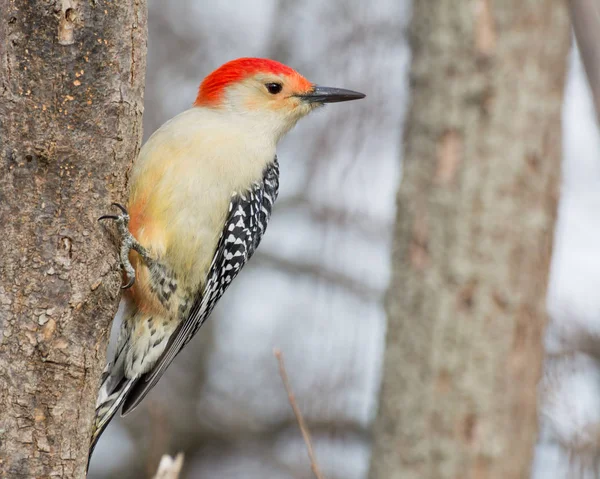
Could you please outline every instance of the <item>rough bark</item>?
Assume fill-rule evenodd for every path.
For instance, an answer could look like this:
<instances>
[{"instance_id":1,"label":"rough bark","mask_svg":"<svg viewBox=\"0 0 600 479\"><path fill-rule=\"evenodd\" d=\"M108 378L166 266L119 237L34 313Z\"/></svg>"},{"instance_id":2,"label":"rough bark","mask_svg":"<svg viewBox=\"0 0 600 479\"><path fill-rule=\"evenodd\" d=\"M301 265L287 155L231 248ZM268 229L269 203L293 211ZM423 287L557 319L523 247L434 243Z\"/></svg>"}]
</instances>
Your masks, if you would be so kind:
<instances>
[{"instance_id":1,"label":"rough bark","mask_svg":"<svg viewBox=\"0 0 600 479\"><path fill-rule=\"evenodd\" d=\"M552 0L478 0L469 2L416 0L411 33L414 57L412 67L412 103L407 124L403 180L399 192L394 254L394 272L387 303L389 322L381 403L376 426L371 478L461 478L528 478L536 430L536 387L541 369L542 333L545 322L545 296L560 169L560 111L569 39L569 24L566 4Z\"/></svg>"},{"instance_id":2,"label":"rough bark","mask_svg":"<svg viewBox=\"0 0 600 479\"><path fill-rule=\"evenodd\" d=\"M108 326L116 311L120 278L110 238L95 220L125 192L126 172L140 145L146 42L146 0L128 2L68 0L44 1L0 0L0 252L0 431L0 476L13 478L50 477L84 477L91 423L100 373L104 363Z\"/></svg>"}]
</instances>

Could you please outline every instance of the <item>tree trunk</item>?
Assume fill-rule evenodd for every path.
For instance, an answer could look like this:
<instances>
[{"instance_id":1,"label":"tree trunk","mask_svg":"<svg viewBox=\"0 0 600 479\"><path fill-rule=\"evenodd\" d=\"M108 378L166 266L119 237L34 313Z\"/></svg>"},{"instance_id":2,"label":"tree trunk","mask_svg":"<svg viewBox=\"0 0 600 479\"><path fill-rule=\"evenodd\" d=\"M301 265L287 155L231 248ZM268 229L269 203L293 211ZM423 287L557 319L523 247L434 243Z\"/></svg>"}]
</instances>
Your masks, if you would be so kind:
<instances>
[{"instance_id":1,"label":"tree trunk","mask_svg":"<svg viewBox=\"0 0 600 479\"><path fill-rule=\"evenodd\" d=\"M381 404L376 426L371 477L388 479L483 478L511 479L528 477L536 432L536 388L541 368L546 288L560 169L560 109L569 39L569 22L565 4L551 0L476 0L467 2L416 0L411 31L414 57L412 68L412 104L408 121L403 181L399 192L394 254L394 273L387 303L389 321Z\"/></svg>"},{"instance_id":2,"label":"tree trunk","mask_svg":"<svg viewBox=\"0 0 600 479\"><path fill-rule=\"evenodd\" d=\"M13 478L52 477L84 477L92 419L101 369L104 365L108 328L117 308L120 277L110 238L95 220L125 192L126 172L140 146L146 43L146 0L129 2L68 0L0 0L0 252L0 431L0 476Z\"/></svg>"}]
</instances>

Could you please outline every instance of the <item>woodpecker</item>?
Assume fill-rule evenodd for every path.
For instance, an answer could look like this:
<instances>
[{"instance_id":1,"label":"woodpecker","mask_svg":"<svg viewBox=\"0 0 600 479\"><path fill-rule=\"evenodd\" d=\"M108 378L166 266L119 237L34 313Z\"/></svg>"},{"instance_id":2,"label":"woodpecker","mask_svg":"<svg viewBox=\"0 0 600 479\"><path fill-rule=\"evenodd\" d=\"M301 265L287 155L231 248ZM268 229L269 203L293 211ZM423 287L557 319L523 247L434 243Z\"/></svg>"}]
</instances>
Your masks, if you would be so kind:
<instances>
[{"instance_id":1,"label":"woodpecker","mask_svg":"<svg viewBox=\"0 0 600 479\"><path fill-rule=\"evenodd\" d=\"M160 127L143 146L131 170L127 208L113 203L120 211L118 215L104 215L100 219L115 220L119 236L119 255L125 278L125 310L114 357L103 373L91 440L90 456L102 432L118 409L125 415L134 409L158 381L175 357L197 332L227 288L256 250L266 229L279 188L279 168L276 152L277 143L300 119L322 104L365 98L364 94L348 90L314 85L290 67L269 59L242 58L225 63L203 80L192 108L178 115Z\"/></svg>"}]
</instances>

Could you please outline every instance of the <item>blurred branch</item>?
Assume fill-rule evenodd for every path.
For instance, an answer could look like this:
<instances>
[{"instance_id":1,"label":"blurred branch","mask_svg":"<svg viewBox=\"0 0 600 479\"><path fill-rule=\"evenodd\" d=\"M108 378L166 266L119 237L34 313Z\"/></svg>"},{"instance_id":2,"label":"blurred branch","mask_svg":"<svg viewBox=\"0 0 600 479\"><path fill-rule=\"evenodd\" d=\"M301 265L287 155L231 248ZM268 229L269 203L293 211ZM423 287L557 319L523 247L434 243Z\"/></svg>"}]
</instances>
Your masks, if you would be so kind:
<instances>
[{"instance_id":1,"label":"blurred branch","mask_svg":"<svg viewBox=\"0 0 600 479\"><path fill-rule=\"evenodd\" d=\"M262 265L286 271L294 275L300 274L313 276L324 281L343 288L347 290L360 299L367 301L379 301L383 295L380 290L358 281L344 274L329 270L319 264L301 263L279 256L274 255L268 252L258 250L254 256Z\"/></svg>"},{"instance_id":2,"label":"blurred branch","mask_svg":"<svg viewBox=\"0 0 600 479\"><path fill-rule=\"evenodd\" d=\"M183 453L178 453L174 460L171 456L166 454L162 456L157 472L153 479L178 479L183 465L184 456Z\"/></svg>"},{"instance_id":3,"label":"blurred branch","mask_svg":"<svg viewBox=\"0 0 600 479\"><path fill-rule=\"evenodd\" d=\"M314 474L317 479L325 479L318 466L312 445L309 431L299 408L296 402L295 397L291 388L287 374L282 353L279 349L275 349L274 354L277 359L281 378L288 396L289 401L294 413L303 437L311 464L311 468Z\"/></svg>"},{"instance_id":4,"label":"blurred branch","mask_svg":"<svg viewBox=\"0 0 600 479\"><path fill-rule=\"evenodd\" d=\"M278 211L292 210L298 208L306 208L314 221L318 223L329 223L338 227L343 227L356 232L368 240L379 240L386 235L391 235L393 225L389 222L383 221L364 214L358 216L352 212L342 208L338 208L315 204L308 198L304 195L296 195L280 199L276 206Z\"/></svg>"},{"instance_id":5,"label":"blurred branch","mask_svg":"<svg viewBox=\"0 0 600 479\"><path fill-rule=\"evenodd\" d=\"M569 2L573 27L579 48L581 57L592 93L597 115L597 118L600 122L600 3L596 0L572 0Z\"/></svg>"}]
</instances>

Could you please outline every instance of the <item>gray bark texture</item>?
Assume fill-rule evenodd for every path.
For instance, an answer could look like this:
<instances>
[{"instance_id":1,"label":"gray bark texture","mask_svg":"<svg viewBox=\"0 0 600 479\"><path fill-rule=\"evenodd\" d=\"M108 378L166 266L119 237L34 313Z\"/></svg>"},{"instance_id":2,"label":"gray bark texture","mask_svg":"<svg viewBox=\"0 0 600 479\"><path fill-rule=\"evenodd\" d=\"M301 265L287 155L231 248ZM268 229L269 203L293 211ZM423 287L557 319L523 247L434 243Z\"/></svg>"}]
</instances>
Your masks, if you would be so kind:
<instances>
[{"instance_id":1,"label":"gray bark texture","mask_svg":"<svg viewBox=\"0 0 600 479\"><path fill-rule=\"evenodd\" d=\"M380 411L376 423L370 478L435 479L508 479L528 477L536 434L536 391L543 356L542 335L545 322L545 298L560 173L561 143L560 113L569 41L569 22L566 3L553 0L477 0L468 2L415 0L411 36L414 57L411 70L412 100L406 131L403 179L399 192L393 261L394 273L387 300L389 321Z\"/></svg>"},{"instance_id":2,"label":"gray bark texture","mask_svg":"<svg viewBox=\"0 0 600 479\"><path fill-rule=\"evenodd\" d=\"M131 2L67 0L0 0L0 252L0 477L15 478L52 477L84 477L93 413L100 373L104 365L109 326L117 307L121 279L110 237L96 220L110 208L110 202L120 200L125 190L127 171L140 146L146 49L147 14L145 0Z\"/></svg>"}]
</instances>

